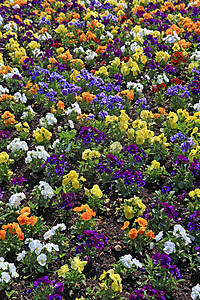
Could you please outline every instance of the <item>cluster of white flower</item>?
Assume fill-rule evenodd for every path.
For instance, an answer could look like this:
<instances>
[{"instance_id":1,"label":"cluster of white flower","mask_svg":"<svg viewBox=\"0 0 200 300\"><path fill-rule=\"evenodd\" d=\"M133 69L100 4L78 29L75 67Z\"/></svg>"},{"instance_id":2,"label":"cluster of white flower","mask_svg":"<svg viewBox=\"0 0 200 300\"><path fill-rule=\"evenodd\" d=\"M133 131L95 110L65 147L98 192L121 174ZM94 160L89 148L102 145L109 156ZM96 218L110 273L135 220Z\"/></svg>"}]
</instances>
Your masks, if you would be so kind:
<instances>
[{"instance_id":1,"label":"cluster of white flower","mask_svg":"<svg viewBox=\"0 0 200 300\"><path fill-rule=\"evenodd\" d=\"M78 52L82 53L86 53L85 52L82 46L81 46L77 48L76 47L73 51L76 53L80 53Z\"/></svg>"},{"instance_id":2,"label":"cluster of white flower","mask_svg":"<svg viewBox=\"0 0 200 300\"><path fill-rule=\"evenodd\" d=\"M38 39L44 41L50 39L52 39L52 36L47 32L45 32L41 34L38 36Z\"/></svg>"},{"instance_id":3,"label":"cluster of white flower","mask_svg":"<svg viewBox=\"0 0 200 300\"><path fill-rule=\"evenodd\" d=\"M127 3L123 2L125 1L121 1L115 4L118 6L116 7L121 6L123 7L123 9L127 9L128 8Z\"/></svg>"},{"instance_id":4,"label":"cluster of white flower","mask_svg":"<svg viewBox=\"0 0 200 300\"><path fill-rule=\"evenodd\" d=\"M142 264L139 262L140 261L134 258L134 260L130 254L127 255L125 255L120 258L121 263L122 261L123 266L127 268L131 268L133 264L134 265L137 267L142 268Z\"/></svg>"},{"instance_id":5,"label":"cluster of white flower","mask_svg":"<svg viewBox=\"0 0 200 300\"><path fill-rule=\"evenodd\" d=\"M200 100L198 103L194 104L193 108L198 111L200 111Z\"/></svg>"},{"instance_id":6,"label":"cluster of white flower","mask_svg":"<svg viewBox=\"0 0 200 300\"><path fill-rule=\"evenodd\" d=\"M25 94L23 93L22 95L20 92L16 92L14 95L14 100L17 101L21 101L22 103L26 103L27 102L27 98Z\"/></svg>"},{"instance_id":7,"label":"cluster of white flower","mask_svg":"<svg viewBox=\"0 0 200 300\"><path fill-rule=\"evenodd\" d=\"M50 156L46 150L45 150L44 146L36 146L36 150L28 151L27 153L27 157L25 159L25 163L29 163L33 161L32 160L33 158L38 159L40 159L45 162L48 157Z\"/></svg>"},{"instance_id":8,"label":"cluster of white flower","mask_svg":"<svg viewBox=\"0 0 200 300\"><path fill-rule=\"evenodd\" d=\"M57 120L54 115L55 114L49 113L47 113L45 117L42 117L39 121L40 125L46 128L48 127L46 126L54 126L52 125L57 124Z\"/></svg>"},{"instance_id":9,"label":"cluster of white flower","mask_svg":"<svg viewBox=\"0 0 200 300\"><path fill-rule=\"evenodd\" d=\"M11 22L7 23L5 26L4 24L4 29L7 31L11 30L12 31L14 30L12 29L17 30L18 30L18 27L16 23L14 22Z\"/></svg>"},{"instance_id":10,"label":"cluster of white flower","mask_svg":"<svg viewBox=\"0 0 200 300\"><path fill-rule=\"evenodd\" d=\"M191 61L193 59L199 61L200 59L200 51L199 51L196 49L190 57Z\"/></svg>"},{"instance_id":11,"label":"cluster of white flower","mask_svg":"<svg viewBox=\"0 0 200 300\"><path fill-rule=\"evenodd\" d=\"M46 199L50 199L54 196L54 192L52 188L48 183L44 181L40 181L39 184L38 188L41 192L41 195Z\"/></svg>"},{"instance_id":12,"label":"cluster of white flower","mask_svg":"<svg viewBox=\"0 0 200 300\"><path fill-rule=\"evenodd\" d=\"M52 147L54 149L60 144L60 140L58 139L57 139L53 142Z\"/></svg>"},{"instance_id":13,"label":"cluster of white flower","mask_svg":"<svg viewBox=\"0 0 200 300\"><path fill-rule=\"evenodd\" d=\"M173 44L177 41L180 41L180 38L175 31L172 31L173 34L171 35L172 34L166 35L168 36L162 39L162 40L166 42L164 43L168 43Z\"/></svg>"},{"instance_id":14,"label":"cluster of white flower","mask_svg":"<svg viewBox=\"0 0 200 300\"><path fill-rule=\"evenodd\" d=\"M33 56L34 54L37 58L41 53L42 56L43 52L38 48L34 48L36 49L32 50Z\"/></svg>"},{"instance_id":15,"label":"cluster of white flower","mask_svg":"<svg viewBox=\"0 0 200 300\"><path fill-rule=\"evenodd\" d=\"M5 261L3 257L0 257L0 281L1 283L5 282L7 283L12 279L10 278L14 278L19 277L19 275L16 271L16 268L14 264L13 263L9 263ZM3 269L3 273L2 271Z\"/></svg>"},{"instance_id":16,"label":"cluster of white flower","mask_svg":"<svg viewBox=\"0 0 200 300\"><path fill-rule=\"evenodd\" d=\"M192 288L191 298L194 300L199 299L200 299L200 284L198 283L197 285Z\"/></svg>"},{"instance_id":17,"label":"cluster of white flower","mask_svg":"<svg viewBox=\"0 0 200 300\"><path fill-rule=\"evenodd\" d=\"M17 76L22 77L18 69L19 68L13 68L12 71L6 74L3 74L3 78L6 79L10 79L14 76L12 75L19 75Z\"/></svg>"},{"instance_id":18,"label":"cluster of white flower","mask_svg":"<svg viewBox=\"0 0 200 300\"><path fill-rule=\"evenodd\" d=\"M153 79L158 83L156 84L161 84L165 82L167 82L168 84L169 80L165 73L161 74L163 75L159 75L155 78Z\"/></svg>"},{"instance_id":19,"label":"cluster of white flower","mask_svg":"<svg viewBox=\"0 0 200 300\"><path fill-rule=\"evenodd\" d=\"M138 35L142 37L146 35L148 35L153 34L153 30L149 30L145 28L140 28L139 31L137 27L135 27L131 30L130 35L134 35L132 36L135 37Z\"/></svg>"},{"instance_id":20,"label":"cluster of white flower","mask_svg":"<svg viewBox=\"0 0 200 300\"><path fill-rule=\"evenodd\" d=\"M51 238L51 236L55 235L57 229L58 230L60 229L62 231L66 230L66 225L63 223L59 224L58 224L54 226L44 234L44 239L46 240Z\"/></svg>"},{"instance_id":21,"label":"cluster of white flower","mask_svg":"<svg viewBox=\"0 0 200 300\"><path fill-rule=\"evenodd\" d=\"M22 114L22 117L20 118L24 119L28 117L29 115L33 116L37 114L36 113L29 104L26 108L26 112L25 110Z\"/></svg>"},{"instance_id":22,"label":"cluster of white flower","mask_svg":"<svg viewBox=\"0 0 200 300\"><path fill-rule=\"evenodd\" d=\"M29 245L28 246L32 254L34 251L37 256L37 260L38 262L41 266L45 266L46 264L47 259L47 255L43 253L41 253L41 251L46 249L50 254L53 250L55 251L59 251L59 246L53 243L49 243L45 244L40 242L40 240L28 239L27 239L25 243L29 242ZM22 252L18 254L17 259L17 261L19 261L23 260L27 253L24 249Z\"/></svg>"},{"instance_id":23,"label":"cluster of white flower","mask_svg":"<svg viewBox=\"0 0 200 300\"><path fill-rule=\"evenodd\" d=\"M2 26L3 22L3 18L4 17L0 16L0 26Z\"/></svg>"},{"instance_id":24,"label":"cluster of white flower","mask_svg":"<svg viewBox=\"0 0 200 300\"><path fill-rule=\"evenodd\" d=\"M186 232L186 231L181 225L177 224L174 227L173 235L177 237L182 237L185 243L185 245L187 245L193 241L190 240L195 238L191 236L189 236Z\"/></svg>"},{"instance_id":25,"label":"cluster of white flower","mask_svg":"<svg viewBox=\"0 0 200 300\"><path fill-rule=\"evenodd\" d=\"M18 207L21 205L21 201L25 199L26 199L26 197L24 193L22 192L18 193L16 193L10 196L12 197L9 198L9 203L7 204L11 207L17 208Z\"/></svg>"},{"instance_id":26,"label":"cluster of white flower","mask_svg":"<svg viewBox=\"0 0 200 300\"><path fill-rule=\"evenodd\" d=\"M0 86L0 97L4 94L9 94L9 89L5 88L1 85Z\"/></svg>"},{"instance_id":27,"label":"cluster of white flower","mask_svg":"<svg viewBox=\"0 0 200 300\"><path fill-rule=\"evenodd\" d=\"M9 150L13 152L14 153L15 153L20 150L27 151L28 151L28 146L26 142L25 141L21 141L20 138L16 138L7 146L7 150Z\"/></svg>"},{"instance_id":28,"label":"cluster of white flower","mask_svg":"<svg viewBox=\"0 0 200 300\"><path fill-rule=\"evenodd\" d=\"M86 50L85 54L86 52L86 56L85 59L89 61L90 60L94 60L96 56L97 57L98 56L97 53L93 52L91 49L87 49L89 50Z\"/></svg>"},{"instance_id":29,"label":"cluster of white flower","mask_svg":"<svg viewBox=\"0 0 200 300\"><path fill-rule=\"evenodd\" d=\"M135 50L139 48L140 49L143 51L143 48L136 43L138 42L135 42L131 44L130 47L130 48L133 53L137 52Z\"/></svg>"},{"instance_id":30,"label":"cluster of white flower","mask_svg":"<svg viewBox=\"0 0 200 300\"><path fill-rule=\"evenodd\" d=\"M139 83L131 82L127 82L127 88L130 89L134 89L141 95L144 88L143 84Z\"/></svg>"},{"instance_id":31,"label":"cluster of white flower","mask_svg":"<svg viewBox=\"0 0 200 300\"><path fill-rule=\"evenodd\" d=\"M78 103L76 102L72 104L71 107L73 108L68 107L65 111L65 112L67 116L71 114L72 112L76 112L77 114L81 114L81 112L82 114L81 109Z\"/></svg>"}]
</instances>

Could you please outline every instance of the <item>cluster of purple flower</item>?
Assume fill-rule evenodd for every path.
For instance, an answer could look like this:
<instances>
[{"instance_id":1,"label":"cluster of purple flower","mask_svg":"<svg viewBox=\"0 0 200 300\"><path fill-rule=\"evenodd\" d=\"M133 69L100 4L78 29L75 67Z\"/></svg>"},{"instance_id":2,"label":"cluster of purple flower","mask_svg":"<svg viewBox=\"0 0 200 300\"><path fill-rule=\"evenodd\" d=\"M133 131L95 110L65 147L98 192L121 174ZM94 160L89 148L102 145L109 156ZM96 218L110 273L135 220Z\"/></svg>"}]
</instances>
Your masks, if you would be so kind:
<instances>
[{"instance_id":1,"label":"cluster of purple flower","mask_svg":"<svg viewBox=\"0 0 200 300\"><path fill-rule=\"evenodd\" d=\"M195 145L194 141L193 143L193 138L188 138L187 142L183 142L180 146L180 147L182 151L183 152L187 152L189 149L191 145Z\"/></svg>"},{"instance_id":2,"label":"cluster of purple flower","mask_svg":"<svg viewBox=\"0 0 200 300\"><path fill-rule=\"evenodd\" d=\"M179 170L179 164L180 166L181 162L183 163L187 163L189 162L188 158L181 154L181 155L178 156L178 160L174 163L175 162L171 162L173 163L173 170L170 174L172 175L170 176L175 176L177 172L178 168ZM191 172L194 177L197 176L197 170L199 170L199 164L198 160L194 158L193 160L194 161L190 163L190 167L188 168Z\"/></svg>"},{"instance_id":3,"label":"cluster of purple flower","mask_svg":"<svg viewBox=\"0 0 200 300\"><path fill-rule=\"evenodd\" d=\"M1 130L0 131L0 140L3 139L8 139L9 137L10 132L9 131Z\"/></svg>"},{"instance_id":4,"label":"cluster of purple flower","mask_svg":"<svg viewBox=\"0 0 200 300\"><path fill-rule=\"evenodd\" d=\"M28 289L26 292L27 296L28 295L33 292L35 293L33 294L37 294L37 288L41 286L41 289L43 285L51 285L54 289L54 294L47 296L46 299L51 300L58 299L56 300L61 300L63 299L61 295L61 294L64 290L64 286L63 283L59 282L56 282L56 280L52 280L52 281L49 280L49 276L42 276L44 277L40 278L33 282L33 288Z\"/></svg>"},{"instance_id":5,"label":"cluster of purple flower","mask_svg":"<svg viewBox=\"0 0 200 300\"><path fill-rule=\"evenodd\" d=\"M188 98L190 97L190 93L189 92L184 86L180 85L176 85L167 89L166 95L174 96L182 98Z\"/></svg>"},{"instance_id":6,"label":"cluster of purple flower","mask_svg":"<svg viewBox=\"0 0 200 300\"><path fill-rule=\"evenodd\" d=\"M84 69L83 68L80 72L80 75L79 73L78 78L81 78L85 80L85 81L89 81L86 86L95 86L99 88L100 87L103 85L104 85L104 83L103 79L93 75L88 70Z\"/></svg>"},{"instance_id":7,"label":"cluster of purple flower","mask_svg":"<svg viewBox=\"0 0 200 300\"><path fill-rule=\"evenodd\" d=\"M58 159L58 156L55 154L53 154L47 158L46 162L42 165L41 166L42 168L49 164L50 166L55 165L55 170L54 168L55 173L59 176L61 176L68 167L68 163L69 162L65 161L65 155L63 154L62 153Z\"/></svg>"},{"instance_id":8,"label":"cluster of purple flower","mask_svg":"<svg viewBox=\"0 0 200 300\"><path fill-rule=\"evenodd\" d=\"M181 279L181 275L180 272L176 266L176 265L170 265L171 259L169 255L164 253L165 254L156 253L154 254L153 254L152 258L155 264L157 264L159 260L160 264L160 266L165 269L168 269L171 275L172 273L173 277L173 278L177 279L175 280Z\"/></svg>"},{"instance_id":9,"label":"cluster of purple flower","mask_svg":"<svg viewBox=\"0 0 200 300\"><path fill-rule=\"evenodd\" d=\"M176 68L175 68L171 65L166 65L163 69L163 71L167 72L168 74L172 74L176 72Z\"/></svg>"},{"instance_id":10,"label":"cluster of purple flower","mask_svg":"<svg viewBox=\"0 0 200 300\"><path fill-rule=\"evenodd\" d=\"M96 97L92 100L92 104L95 105L97 102L99 107L105 106L108 110L112 110L114 107L115 106L120 109L123 109L123 104L122 106L121 102L125 102L125 100L119 96L114 96L110 95L107 97L104 92L100 92L102 93L96 95ZM112 88L116 90L116 89L117 88L112 85L106 84L108 85L104 88L108 90L108 88L112 89Z\"/></svg>"},{"instance_id":11,"label":"cluster of purple flower","mask_svg":"<svg viewBox=\"0 0 200 300\"><path fill-rule=\"evenodd\" d=\"M108 44L106 49L102 54L101 56L105 59L108 59L110 55L111 52L114 52L114 56L116 57L120 57L122 54L121 50L120 48L116 48L113 44Z\"/></svg>"},{"instance_id":12,"label":"cluster of purple flower","mask_svg":"<svg viewBox=\"0 0 200 300\"><path fill-rule=\"evenodd\" d=\"M182 142L182 141L186 139L186 136L180 132L176 133L173 137L170 137L171 142L175 142L177 139Z\"/></svg>"},{"instance_id":13,"label":"cluster of purple flower","mask_svg":"<svg viewBox=\"0 0 200 300\"><path fill-rule=\"evenodd\" d=\"M173 205L169 205L166 201L164 204L164 210L167 215L169 219L174 219L172 220L177 221L178 219L178 214L175 210Z\"/></svg>"},{"instance_id":14,"label":"cluster of purple flower","mask_svg":"<svg viewBox=\"0 0 200 300\"><path fill-rule=\"evenodd\" d=\"M141 149L139 150L135 144L130 144L132 145L127 145L127 146L123 148L122 152L127 152L128 154L135 155L133 156L136 163L142 163L142 158L140 155L144 156L142 157L144 158L146 158L147 157L143 149ZM140 154L139 156L138 153Z\"/></svg>"},{"instance_id":15,"label":"cluster of purple flower","mask_svg":"<svg viewBox=\"0 0 200 300\"><path fill-rule=\"evenodd\" d=\"M13 179L12 182L13 185L20 185L21 186L25 180L26 182L29 181L25 178L21 177L17 177Z\"/></svg>"},{"instance_id":16,"label":"cluster of purple flower","mask_svg":"<svg viewBox=\"0 0 200 300\"><path fill-rule=\"evenodd\" d=\"M196 211L194 211L192 215L189 215L189 219L190 221L187 225L188 230L190 231L194 230L196 231L200 230L200 210Z\"/></svg>"},{"instance_id":17,"label":"cluster of purple flower","mask_svg":"<svg viewBox=\"0 0 200 300\"><path fill-rule=\"evenodd\" d=\"M188 85L188 87L193 95L198 95L200 92L200 76L196 75L198 76L195 76L195 77L191 84Z\"/></svg>"},{"instance_id":18,"label":"cluster of purple flower","mask_svg":"<svg viewBox=\"0 0 200 300\"><path fill-rule=\"evenodd\" d=\"M80 138L83 142L83 144L88 144L94 141L98 144L101 144L106 138L105 134L104 133L100 131L95 128L91 127L92 126L87 127L83 126L85 127L82 127L77 136L75 139L75 141Z\"/></svg>"},{"instance_id":19,"label":"cluster of purple flower","mask_svg":"<svg viewBox=\"0 0 200 300\"><path fill-rule=\"evenodd\" d=\"M68 193L64 193L62 194L62 198L63 202L58 205L57 209L59 209L70 210L76 203L76 195L74 193L70 192Z\"/></svg>"},{"instance_id":20,"label":"cluster of purple flower","mask_svg":"<svg viewBox=\"0 0 200 300\"><path fill-rule=\"evenodd\" d=\"M138 109L136 108L141 107L143 109L149 109L149 105L147 105L147 101L146 98L141 98L135 101L135 108Z\"/></svg>"},{"instance_id":21,"label":"cluster of purple flower","mask_svg":"<svg viewBox=\"0 0 200 300\"><path fill-rule=\"evenodd\" d=\"M184 190L183 190L181 195L178 195L179 199L181 199L183 202L184 200L187 196L187 192Z\"/></svg>"},{"instance_id":22,"label":"cluster of purple flower","mask_svg":"<svg viewBox=\"0 0 200 300\"><path fill-rule=\"evenodd\" d=\"M118 170L114 170L115 166L116 167L122 168L124 164L124 160L118 160L117 157L111 154L109 154L105 157L109 159L108 163L104 161L99 162L95 169L97 169L97 172L101 174L105 172L105 173L109 174L113 173L113 179L123 178L125 184L128 185L132 185L135 181L138 186L144 186L145 184L142 173L141 171L135 171L135 172L131 169L127 169L124 171ZM142 158L140 156L136 155L135 156L135 160L138 164L142 162ZM126 147L123 149L126 149L123 151L127 151ZM130 148L131 150L129 151L134 151L134 150ZM128 146L127 147L131 147L132 145ZM141 150L139 151L144 151L142 150Z\"/></svg>"},{"instance_id":23,"label":"cluster of purple flower","mask_svg":"<svg viewBox=\"0 0 200 300\"><path fill-rule=\"evenodd\" d=\"M76 252L77 254L83 252L86 247L90 248L103 249L108 242L108 238L101 233L99 235L96 231L92 230L86 230L83 235L78 235L77 238L80 243L81 241L81 244L80 245L76 247Z\"/></svg>"},{"instance_id":24,"label":"cluster of purple flower","mask_svg":"<svg viewBox=\"0 0 200 300\"><path fill-rule=\"evenodd\" d=\"M145 286L138 290L134 290L134 292L135 294L130 296L129 300L143 300L151 299L148 297L155 297L152 299L159 300L166 300L165 296L164 298L165 292L163 291L156 290L150 285L145 285ZM146 298L143 294L145 293L147 296Z\"/></svg>"},{"instance_id":25,"label":"cluster of purple flower","mask_svg":"<svg viewBox=\"0 0 200 300\"><path fill-rule=\"evenodd\" d=\"M194 161L190 163L190 167L188 169L190 170L194 177L197 176L197 170L199 170L199 164L198 160L194 158L193 160Z\"/></svg>"}]
</instances>

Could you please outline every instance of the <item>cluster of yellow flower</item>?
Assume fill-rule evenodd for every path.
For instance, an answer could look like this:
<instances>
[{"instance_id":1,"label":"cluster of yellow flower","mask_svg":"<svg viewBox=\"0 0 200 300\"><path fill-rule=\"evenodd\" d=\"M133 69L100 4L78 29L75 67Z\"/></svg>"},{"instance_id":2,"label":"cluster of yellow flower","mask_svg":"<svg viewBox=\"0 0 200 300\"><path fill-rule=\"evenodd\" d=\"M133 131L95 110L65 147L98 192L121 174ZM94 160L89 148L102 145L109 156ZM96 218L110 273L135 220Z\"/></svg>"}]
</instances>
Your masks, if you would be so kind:
<instances>
[{"instance_id":1,"label":"cluster of yellow flower","mask_svg":"<svg viewBox=\"0 0 200 300\"><path fill-rule=\"evenodd\" d=\"M140 70L138 65L137 62L133 61L134 60L130 57L129 61L126 64L124 61L122 62L121 71L122 75L129 75L130 73L131 70L134 76L135 76L142 71Z\"/></svg>"},{"instance_id":2,"label":"cluster of yellow flower","mask_svg":"<svg viewBox=\"0 0 200 300\"><path fill-rule=\"evenodd\" d=\"M37 142L42 142L46 140L50 140L52 135L53 134L46 129L44 127L40 128L37 127L36 130L33 131L33 138L34 136Z\"/></svg>"},{"instance_id":3,"label":"cluster of yellow flower","mask_svg":"<svg viewBox=\"0 0 200 300\"><path fill-rule=\"evenodd\" d=\"M78 179L79 175L75 170L71 170L68 174L63 176L63 180L62 183L63 185L67 185L70 181L71 182L73 187L76 189L80 188L79 187L79 181ZM82 175L80 178L81 181L86 181L86 180Z\"/></svg>"},{"instance_id":4,"label":"cluster of yellow flower","mask_svg":"<svg viewBox=\"0 0 200 300\"><path fill-rule=\"evenodd\" d=\"M92 195L98 198L102 198L103 194L101 190L97 184L96 184L92 187L93 188L89 190L85 188L84 187L85 193L88 197L89 196Z\"/></svg>"},{"instance_id":5,"label":"cluster of yellow flower","mask_svg":"<svg viewBox=\"0 0 200 300\"><path fill-rule=\"evenodd\" d=\"M101 280L105 279L107 274L110 276L108 277L112 279L112 282L111 287L113 291L117 291L122 292L122 283L121 285L122 279L119 274L114 273L114 270L112 269L108 270L107 273L104 269L102 276L101 274L100 279ZM99 284L100 286L103 290L107 290L109 288L106 283L107 282L101 282L103 283Z\"/></svg>"},{"instance_id":6,"label":"cluster of yellow flower","mask_svg":"<svg viewBox=\"0 0 200 300\"><path fill-rule=\"evenodd\" d=\"M87 160L93 157L94 158L98 158L100 157L100 153L98 151L94 150L86 149L82 154L82 158L83 160Z\"/></svg>"},{"instance_id":7,"label":"cluster of yellow flower","mask_svg":"<svg viewBox=\"0 0 200 300\"><path fill-rule=\"evenodd\" d=\"M125 204L123 204L121 208L123 209L125 216L126 219L131 219L136 216L141 216L145 210L146 208L146 207L142 202L142 200L138 197L134 196L134 197L129 199L125 199Z\"/></svg>"}]
</instances>

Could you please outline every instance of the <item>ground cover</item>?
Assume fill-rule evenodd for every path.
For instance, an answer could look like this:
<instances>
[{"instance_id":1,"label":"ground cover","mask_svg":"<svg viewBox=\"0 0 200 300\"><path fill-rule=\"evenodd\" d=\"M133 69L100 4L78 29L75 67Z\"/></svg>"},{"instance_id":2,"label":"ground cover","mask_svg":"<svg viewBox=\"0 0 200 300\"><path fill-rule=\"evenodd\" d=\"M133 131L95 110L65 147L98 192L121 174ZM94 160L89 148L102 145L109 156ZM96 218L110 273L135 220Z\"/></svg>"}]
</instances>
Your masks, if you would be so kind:
<instances>
[{"instance_id":1,"label":"ground cover","mask_svg":"<svg viewBox=\"0 0 200 300\"><path fill-rule=\"evenodd\" d=\"M117 1L113 0L99 1L43 1L9 0L0 2L0 229L0 299L71 299L76 300L105 299L200 299L200 186L199 175L200 147L199 143L200 115L200 50L200 34L199 1Z\"/></svg>"}]
</instances>

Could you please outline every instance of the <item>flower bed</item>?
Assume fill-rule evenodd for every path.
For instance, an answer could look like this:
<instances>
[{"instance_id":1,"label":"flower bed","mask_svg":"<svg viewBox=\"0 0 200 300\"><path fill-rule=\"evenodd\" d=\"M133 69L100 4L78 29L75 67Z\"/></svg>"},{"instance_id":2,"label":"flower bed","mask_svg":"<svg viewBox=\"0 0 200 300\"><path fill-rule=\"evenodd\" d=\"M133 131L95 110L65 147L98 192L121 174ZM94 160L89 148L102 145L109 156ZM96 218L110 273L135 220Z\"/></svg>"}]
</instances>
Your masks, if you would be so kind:
<instances>
[{"instance_id":1,"label":"flower bed","mask_svg":"<svg viewBox=\"0 0 200 300\"><path fill-rule=\"evenodd\" d=\"M200 165L199 131L200 127L200 50L200 34L199 1L152 1L141 0L71 1L7 0L0 3L0 217L0 299L71 299L75 300L108 299L200 299Z\"/></svg>"}]
</instances>

